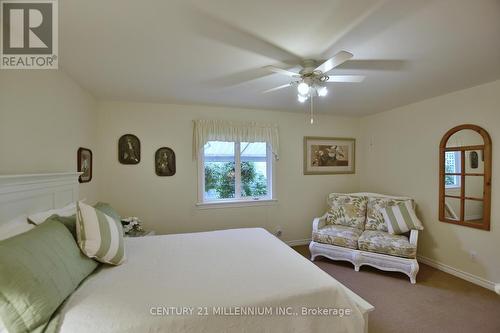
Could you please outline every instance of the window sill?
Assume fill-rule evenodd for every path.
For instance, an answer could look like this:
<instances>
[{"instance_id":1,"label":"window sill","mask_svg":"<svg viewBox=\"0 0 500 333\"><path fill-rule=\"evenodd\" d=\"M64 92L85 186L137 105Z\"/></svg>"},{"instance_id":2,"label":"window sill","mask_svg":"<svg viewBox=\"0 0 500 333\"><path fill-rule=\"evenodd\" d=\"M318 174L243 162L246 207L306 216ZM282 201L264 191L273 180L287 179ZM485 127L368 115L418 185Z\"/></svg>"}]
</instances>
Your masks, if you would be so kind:
<instances>
[{"instance_id":1,"label":"window sill","mask_svg":"<svg viewBox=\"0 0 500 333\"><path fill-rule=\"evenodd\" d=\"M260 200L248 200L230 201L208 202L200 203L196 203L197 208L200 209L235 208L240 207L265 206L276 205L278 201L277 199L262 199Z\"/></svg>"}]
</instances>

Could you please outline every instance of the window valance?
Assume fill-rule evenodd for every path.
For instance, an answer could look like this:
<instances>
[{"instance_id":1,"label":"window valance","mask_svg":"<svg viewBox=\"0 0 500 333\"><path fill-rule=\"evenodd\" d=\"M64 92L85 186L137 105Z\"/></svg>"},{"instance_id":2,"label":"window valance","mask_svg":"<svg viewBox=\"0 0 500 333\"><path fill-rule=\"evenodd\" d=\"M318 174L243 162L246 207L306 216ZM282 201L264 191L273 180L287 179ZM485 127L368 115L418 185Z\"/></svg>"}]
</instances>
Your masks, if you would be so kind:
<instances>
[{"instance_id":1,"label":"window valance","mask_svg":"<svg viewBox=\"0 0 500 333\"><path fill-rule=\"evenodd\" d=\"M230 141L253 142L266 142L271 148L273 154L278 158L279 144L279 136L277 124L267 124L252 122L240 122L217 120L194 120L193 150L193 158L198 159L200 149L209 141Z\"/></svg>"}]
</instances>

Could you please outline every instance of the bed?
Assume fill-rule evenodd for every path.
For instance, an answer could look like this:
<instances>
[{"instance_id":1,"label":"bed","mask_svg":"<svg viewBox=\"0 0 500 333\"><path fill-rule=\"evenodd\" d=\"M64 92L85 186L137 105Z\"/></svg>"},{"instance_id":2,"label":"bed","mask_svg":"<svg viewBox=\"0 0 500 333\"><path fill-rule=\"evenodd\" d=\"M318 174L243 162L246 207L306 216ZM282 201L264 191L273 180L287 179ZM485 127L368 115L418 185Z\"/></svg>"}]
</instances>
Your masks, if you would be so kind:
<instances>
[{"instance_id":1,"label":"bed","mask_svg":"<svg viewBox=\"0 0 500 333\"><path fill-rule=\"evenodd\" d=\"M359 332L367 330L368 314L373 307L264 229L252 228L134 238L126 238L125 244L127 260L124 264L114 267L103 265L86 279L63 304L52 320L47 331L79 333L78 332ZM77 174L0 177L0 219L62 206L78 198Z\"/></svg>"}]
</instances>

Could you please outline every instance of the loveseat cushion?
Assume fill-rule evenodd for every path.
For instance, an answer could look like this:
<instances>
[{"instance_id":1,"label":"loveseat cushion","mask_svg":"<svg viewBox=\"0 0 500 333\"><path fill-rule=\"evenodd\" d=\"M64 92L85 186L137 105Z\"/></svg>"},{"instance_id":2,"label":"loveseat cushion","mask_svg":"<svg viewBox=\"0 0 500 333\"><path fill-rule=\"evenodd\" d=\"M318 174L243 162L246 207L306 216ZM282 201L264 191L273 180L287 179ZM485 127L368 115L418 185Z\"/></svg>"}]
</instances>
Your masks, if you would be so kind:
<instances>
[{"instance_id":1,"label":"loveseat cushion","mask_svg":"<svg viewBox=\"0 0 500 333\"><path fill-rule=\"evenodd\" d=\"M369 230L389 232L388 231L387 225L381 212L381 210L391 206L394 206L400 203L409 202L413 205L413 200L409 199L400 199L385 197L369 197L367 200L367 214L365 226L364 230Z\"/></svg>"},{"instance_id":2,"label":"loveseat cushion","mask_svg":"<svg viewBox=\"0 0 500 333\"><path fill-rule=\"evenodd\" d=\"M358 247L358 239L362 233L361 229L339 225L330 224L325 226L321 228L317 231L312 233L312 238L315 242L357 249Z\"/></svg>"},{"instance_id":3,"label":"loveseat cushion","mask_svg":"<svg viewBox=\"0 0 500 333\"><path fill-rule=\"evenodd\" d=\"M365 251L385 254L407 258L416 258L416 245L410 244L408 237L401 235L392 235L386 232L370 230L365 230L358 239L358 246L360 250Z\"/></svg>"},{"instance_id":4,"label":"loveseat cushion","mask_svg":"<svg viewBox=\"0 0 500 333\"><path fill-rule=\"evenodd\" d=\"M363 231L366 218L367 202L367 198L363 196L352 196L344 194L339 194L333 193L329 195L328 202L330 207L327 213L326 220L326 224L331 224L357 228Z\"/></svg>"}]
</instances>

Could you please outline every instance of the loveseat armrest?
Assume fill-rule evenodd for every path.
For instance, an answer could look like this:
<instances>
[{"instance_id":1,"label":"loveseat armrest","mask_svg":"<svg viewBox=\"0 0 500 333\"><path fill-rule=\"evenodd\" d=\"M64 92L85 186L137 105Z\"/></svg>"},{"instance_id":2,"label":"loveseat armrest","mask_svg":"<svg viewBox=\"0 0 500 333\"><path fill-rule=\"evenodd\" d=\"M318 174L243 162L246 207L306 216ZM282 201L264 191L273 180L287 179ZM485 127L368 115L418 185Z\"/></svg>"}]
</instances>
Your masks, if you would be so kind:
<instances>
[{"instance_id":1,"label":"loveseat armrest","mask_svg":"<svg viewBox=\"0 0 500 333\"><path fill-rule=\"evenodd\" d=\"M312 231L315 232L316 232L322 227L326 225L326 218L327 214L325 213L323 216L314 218L313 223Z\"/></svg>"},{"instance_id":2,"label":"loveseat armrest","mask_svg":"<svg viewBox=\"0 0 500 333\"><path fill-rule=\"evenodd\" d=\"M409 238L410 244L411 244L416 246L418 241L418 230L412 229L410 232L410 240Z\"/></svg>"}]
</instances>

